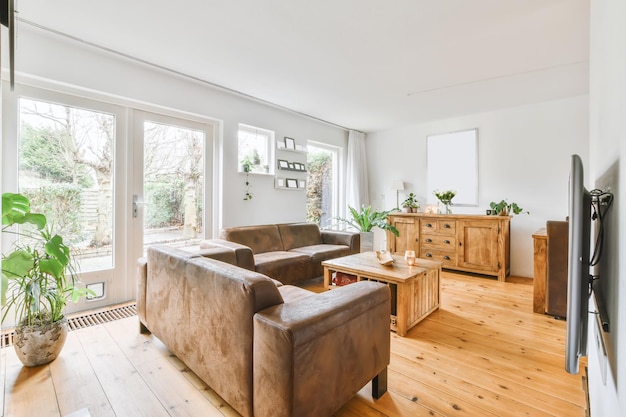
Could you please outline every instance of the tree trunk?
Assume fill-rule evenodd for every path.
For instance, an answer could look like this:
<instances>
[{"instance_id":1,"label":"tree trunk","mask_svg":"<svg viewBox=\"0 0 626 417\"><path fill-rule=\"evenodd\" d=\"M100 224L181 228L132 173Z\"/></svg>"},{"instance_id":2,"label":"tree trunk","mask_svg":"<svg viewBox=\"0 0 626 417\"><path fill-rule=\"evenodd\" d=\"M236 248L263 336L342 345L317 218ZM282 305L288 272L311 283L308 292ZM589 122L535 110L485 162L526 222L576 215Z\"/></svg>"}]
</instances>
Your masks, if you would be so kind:
<instances>
[{"instance_id":1,"label":"tree trunk","mask_svg":"<svg viewBox=\"0 0 626 417\"><path fill-rule=\"evenodd\" d=\"M95 232L90 245L97 248L112 244L112 187L110 174L96 170L96 175L99 187L98 194L97 223Z\"/></svg>"},{"instance_id":2,"label":"tree trunk","mask_svg":"<svg viewBox=\"0 0 626 417\"><path fill-rule=\"evenodd\" d=\"M184 228L183 233L185 238L196 238L198 230L197 207L196 182L188 178L185 185L183 202L184 208Z\"/></svg>"}]
</instances>

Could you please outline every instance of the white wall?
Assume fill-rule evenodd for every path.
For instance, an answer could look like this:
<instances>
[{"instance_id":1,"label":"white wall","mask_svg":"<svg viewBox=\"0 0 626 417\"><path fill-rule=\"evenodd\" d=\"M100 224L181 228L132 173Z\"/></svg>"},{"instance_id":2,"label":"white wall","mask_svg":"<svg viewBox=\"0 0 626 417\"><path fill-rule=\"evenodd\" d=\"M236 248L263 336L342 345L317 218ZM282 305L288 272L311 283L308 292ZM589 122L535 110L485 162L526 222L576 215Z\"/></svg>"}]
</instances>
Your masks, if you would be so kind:
<instances>
[{"instance_id":1,"label":"white wall","mask_svg":"<svg viewBox=\"0 0 626 417\"><path fill-rule=\"evenodd\" d=\"M216 205L222 216L221 222L217 221L216 227L278 222L305 221L306 197L304 191L290 191L274 189L274 176L251 175L253 200L244 201L244 175L237 173L237 131L239 122L275 131L277 140L287 136L295 138L299 144L311 140L345 148L347 143L347 132L343 129L285 110L215 88L207 84L177 75L74 41L22 24L20 26L16 61L17 81L39 84L36 78L52 81L62 87L63 84L83 90L85 95L92 91L109 95L112 102L125 102L135 107L162 110L170 109L216 120L220 127L219 138L223 146L223 159L216 162L224 165L215 173L222 191Z\"/></svg>"},{"instance_id":2,"label":"white wall","mask_svg":"<svg viewBox=\"0 0 626 417\"><path fill-rule=\"evenodd\" d=\"M530 215L519 215L513 218L511 228L511 275L533 277L533 249L532 234L538 229L545 226L546 220L563 219L567 216L568 204L568 186L570 155L577 152L584 161L588 161L588 96L579 96L561 100L437 121L369 134L366 142L369 170L370 196L375 207L389 209L396 205L396 194L390 188L393 179L402 179L405 183L405 191L401 192L400 203L409 192L414 192L423 204L427 201L426 154L426 137L431 134L478 128L479 144L479 206L475 208L453 207L453 213L477 213L484 214L491 201L499 201L504 198L516 202L526 210L530 211Z\"/></svg>"},{"instance_id":3,"label":"white wall","mask_svg":"<svg viewBox=\"0 0 626 417\"><path fill-rule=\"evenodd\" d=\"M589 353L588 357L591 415L600 417L623 416L626 409L626 355L626 268L620 266L620 260L623 256L626 243L626 222L620 217L623 213L622 203L626 190L626 172L624 168L626 157L626 25L626 3L622 0L591 0L590 87L590 168L588 177L594 185L606 176L607 171L616 174L602 185L610 185L615 198L609 217L610 225L606 234L606 247L603 253L602 261L606 266L599 278L606 289L604 293L612 330L606 335L608 355L606 382L602 378L600 355L596 346L596 329L594 316L590 315Z\"/></svg>"}]
</instances>

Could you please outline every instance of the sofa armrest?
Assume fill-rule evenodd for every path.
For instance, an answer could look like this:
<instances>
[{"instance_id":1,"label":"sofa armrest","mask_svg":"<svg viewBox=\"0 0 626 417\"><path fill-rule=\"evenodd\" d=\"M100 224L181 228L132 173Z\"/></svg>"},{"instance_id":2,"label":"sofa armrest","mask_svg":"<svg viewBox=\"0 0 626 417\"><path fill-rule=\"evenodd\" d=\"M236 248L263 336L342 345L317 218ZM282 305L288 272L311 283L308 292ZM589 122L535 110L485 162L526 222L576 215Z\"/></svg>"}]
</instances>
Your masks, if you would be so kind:
<instances>
[{"instance_id":1,"label":"sofa armrest","mask_svg":"<svg viewBox=\"0 0 626 417\"><path fill-rule=\"evenodd\" d=\"M343 245L349 246L350 250L350 254L360 253L360 233L356 233L343 231L327 230L321 230L322 243L328 244Z\"/></svg>"},{"instance_id":2,"label":"sofa armrest","mask_svg":"<svg viewBox=\"0 0 626 417\"><path fill-rule=\"evenodd\" d=\"M296 416L301 417L331 415L371 380L375 379L384 385L390 357L390 291L386 285L368 281L363 281L293 302L274 306L259 312L254 317L253 379L255 416ZM377 387L380 395L386 388L381 390Z\"/></svg>"},{"instance_id":3,"label":"sofa armrest","mask_svg":"<svg viewBox=\"0 0 626 417\"><path fill-rule=\"evenodd\" d=\"M202 241L200 245L200 249L204 249L216 246L221 247L228 248L234 251L236 258L237 266L253 271L255 270L255 265L253 253L250 247L223 239L211 239Z\"/></svg>"}]
</instances>

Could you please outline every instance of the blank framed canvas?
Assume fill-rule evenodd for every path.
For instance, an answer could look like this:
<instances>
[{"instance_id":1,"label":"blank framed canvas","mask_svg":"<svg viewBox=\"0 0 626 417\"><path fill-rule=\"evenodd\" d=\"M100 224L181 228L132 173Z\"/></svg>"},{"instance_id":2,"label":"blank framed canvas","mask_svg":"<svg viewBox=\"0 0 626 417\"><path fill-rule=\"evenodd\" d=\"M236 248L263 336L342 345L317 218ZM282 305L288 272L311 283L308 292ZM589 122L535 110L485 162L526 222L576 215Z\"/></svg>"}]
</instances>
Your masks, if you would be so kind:
<instances>
[{"instance_id":1,"label":"blank framed canvas","mask_svg":"<svg viewBox=\"0 0 626 417\"><path fill-rule=\"evenodd\" d=\"M439 191L454 190L456 194L452 201L453 205L464 206L478 206L478 129L471 129L462 131L430 135L427 138L427 170L428 196L429 202L438 202L433 193L435 190Z\"/></svg>"}]
</instances>

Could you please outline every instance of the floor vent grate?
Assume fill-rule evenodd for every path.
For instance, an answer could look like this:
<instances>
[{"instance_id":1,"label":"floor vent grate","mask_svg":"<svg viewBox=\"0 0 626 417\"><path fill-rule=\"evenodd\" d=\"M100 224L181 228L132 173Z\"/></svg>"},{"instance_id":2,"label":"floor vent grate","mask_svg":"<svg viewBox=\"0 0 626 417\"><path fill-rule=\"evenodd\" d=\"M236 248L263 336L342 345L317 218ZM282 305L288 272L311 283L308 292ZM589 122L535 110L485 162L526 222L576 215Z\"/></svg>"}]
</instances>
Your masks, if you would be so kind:
<instances>
[{"instance_id":1,"label":"floor vent grate","mask_svg":"<svg viewBox=\"0 0 626 417\"><path fill-rule=\"evenodd\" d=\"M109 322L116 320L134 316L137 314L136 308L136 304L126 304L128 305L119 306L100 311L82 312L68 317L68 327L70 331L89 327ZM0 335L0 348L11 346L13 343L14 330L10 329L9 331L3 331Z\"/></svg>"}]
</instances>

